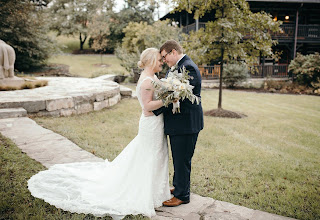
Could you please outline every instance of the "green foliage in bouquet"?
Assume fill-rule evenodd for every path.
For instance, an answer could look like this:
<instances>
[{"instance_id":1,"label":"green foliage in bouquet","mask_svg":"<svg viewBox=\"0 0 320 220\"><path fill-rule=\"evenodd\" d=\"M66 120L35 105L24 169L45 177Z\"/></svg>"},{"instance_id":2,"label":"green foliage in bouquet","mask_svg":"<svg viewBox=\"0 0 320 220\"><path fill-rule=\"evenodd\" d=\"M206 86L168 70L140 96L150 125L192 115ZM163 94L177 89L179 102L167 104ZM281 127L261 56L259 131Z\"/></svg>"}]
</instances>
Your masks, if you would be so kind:
<instances>
[{"instance_id":1,"label":"green foliage in bouquet","mask_svg":"<svg viewBox=\"0 0 320 220\"><path fill-rule=\"evenodd\" d=\"M304 85L315 88L315 89L320 88L320 57L319 53L312 54L306 55L305 56L299 53L298 53L296 59L292 60L289 66L289 71L292 71L295 75L298 83L302 85Z\"/></svg>"},{"instance_id":2,"label":"green foliage in bouquet","mask_svg":"<svg viewBox=\"0 0 320 220\"><path fill-rule=\"evenodd\" d=\"M199 104L199 97L198 97L194 95L192 90L194 87L190 84L189 79L192 77L188 75L188 72L185 67L180 68L181 72L180 74L177 69L173 68L171 70L168 74L167 78L159 80L160 81L153 81L153 84L156 90L156 98L162 100L164 104L165 107L169 107L167 106L172 103L176 100L182 100L188 99L193 103L196 101L197 104Z\"/></svg>"}]
</instances>

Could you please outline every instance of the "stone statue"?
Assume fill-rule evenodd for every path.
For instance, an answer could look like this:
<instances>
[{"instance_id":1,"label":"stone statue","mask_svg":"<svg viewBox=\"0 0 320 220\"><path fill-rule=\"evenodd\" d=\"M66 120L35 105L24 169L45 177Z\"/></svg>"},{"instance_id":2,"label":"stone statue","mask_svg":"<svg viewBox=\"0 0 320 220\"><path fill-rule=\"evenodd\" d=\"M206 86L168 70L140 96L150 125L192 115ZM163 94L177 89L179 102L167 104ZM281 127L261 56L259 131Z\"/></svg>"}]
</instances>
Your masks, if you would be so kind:
<instances>
[{"instance_id":1,"label":"stone statue","mask_svg":"<svg viewBox=\"0 0 320 220\"><path fill-rule=\"evenodd\" d=\"M0 40L0 79L9 78L13 78L14 76L14 64L16 57L14 49L9 45L4 42L5 41Z\"/></svg>"},{"instance_id":2,"label":"stone statue","mask_svg":"<svg viewBox=\"0 0 320 220\"><path fill-rule=\"evenodd\" d=\"M11 87L20 88L25 82L25 80L21 78L14 76L14 65L16 57L14 49L9 45L4 42L5 41L0 40L0 87Z\"/></svg>"}]
</instances>

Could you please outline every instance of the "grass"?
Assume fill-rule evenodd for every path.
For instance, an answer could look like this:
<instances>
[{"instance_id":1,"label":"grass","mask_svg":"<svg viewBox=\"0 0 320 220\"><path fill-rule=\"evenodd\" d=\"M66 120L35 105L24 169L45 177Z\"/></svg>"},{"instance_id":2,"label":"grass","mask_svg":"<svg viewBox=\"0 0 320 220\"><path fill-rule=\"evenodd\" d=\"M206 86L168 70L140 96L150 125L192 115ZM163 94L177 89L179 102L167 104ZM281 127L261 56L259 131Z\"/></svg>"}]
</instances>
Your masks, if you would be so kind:
<instances>
[{"instance_id":1,"label":"grass","mask_svg":"<svg viewBox=\"0 0 320 220\"><path fill-rule=\"evenodd\" d=\"M302 96L226 91L223 96L223 108L244 113L249 117L241 119L230 119L205 117L205 128L200 134L195 154L193 158L193 166L191 192L255 209L300 219L320 219L320 145L320 98L313 96ZM36 118L37 122L67 137L88 151L95 152L97 156L113 160L134 137L137 133L140 111L140 107L137 100L126 99L112 108L98 112L63 118ZM216 107L218 96L217 90L205 90L202 97L204 110L209 110ZM170 164L170 176L174 170Z\"/></svg>"},{"instance_id":2,"label":"grass","mask_svg":"<svg viewBox=\"0 0 320 220\"><path fill-rule=\"evenodd\" d=\"M51 57L48 61L48 63L64 64L70 66L69 71L71 75L85 77L96 77L100 75L124 73L127 74L127 71L120 64L120 60L114 55L102 55L103 64L109 65L106 67L101 67L93 65L95 64L101 64L101 59L100 55L80 55L62 54L64 55L58 54L60 55L55 55Z\"/></svg>"},{"instance_id":3,"label":"grass","mask_svg":"<svg viewBox=\"0 0 320 220\"><path fill-rule=\"evenodd\" d=\"M39 199L32 197L27 188L27 180L32 176L45 168L44 166L30 158L17 147L16 147L14 143L0 134L0 213L0 220L13 220L36 219L40 220L44 219L49 220L82 220L84 219L89 220L106 219L111 220L110 217L99 218L92 215L78 214L72 213L58 209ZM137 220L148 219L140 215L135 216L126 216L126 220L132 219Z\"/></svg>"},{"instance_id":4,"label":"grass","mask_svg":"<svg viewBox=\"0 0 320 220\"><path fill-rule=\"evenodd\" d=\"M64 54L58 54L54 55L48 59L48 63L64 64L70 66L69 71L71 75L85 77L96 77L101 75L110 74L128 74L124 67L120 66L120 60L116 56L112 55L102 55L97 54L85 55L76 55L70 54L75 50L79 50L80 46L79 39L74 36L57 36L56 39L59 47ZM84 45L84 49L89 49L88 39ZM53 31L48 34L53 37L56 35ZM103 64L107 67L101 67L94 64Z\"/></svg>"},{"instance_id":5,"label":"grass","mask_svg":"<svg viewBox=\"0 0 320 220\"><path fill-rule=\"evenodd\" d=\"M67 36L63 35L57 36L56 35L54 32L50 32L49 34L50 36L55 38L59 47L63 53L71 53L75 50L81 49L80 48L80 42L79 37L73 36ZM89 48L88 39L87 39L84 45L84 49L88 49Z\"/></svg>"},{"instance_id":6,"label":"grass","mask_svg":"<svg viewBox=\"0 0 320 220\"><path fill-rule=\"evenodd\" d=\"M233 119L205 117L205 129L200 133L192 165L191 191L201 195L247 207L281 215L301 219L320 219L320 113L320 98L315 96L305 96L270 94L223 90L223 107L228 110L245 113L249 117L240 119ZM138 131L138 124L141 111L138 101L133 99L125 99L111 108L96 112L68 117L56 118L34 118L38 123L67 137L84 149L94 153L100 157L113 160L136 135ZM22 216L26 212L36 216L35 212L45 213L47 209L52 210L48 215L63 219L62 215L68 215L68 212L62 212L53 208L40 200L30 197L25 188L26 180L34 173L43 168L33 169L35 161L17 158L12 162L0 167L6 175L1 175L1 181L5 183L3 187L8 191L4 194L8 209L15 209L11 212ZM203 107L205 111L217 107L218 90L203 90L202 95ZM31 207L24 207L19 211L16 205L25 198L32 201ZM17 150L7 157L9 161L11 157L26 156ZM16 186L11 185L11 172L17 176ZM19 196L22 189L26 190L20 199L11 202L10 198ZM170 158L170 173L171 179L173 174L172 161ZM83 216L70 215L70 218L79 219ZM8 150L1 150L1 155L7 154Z\"/></svg>"}]
</instances>

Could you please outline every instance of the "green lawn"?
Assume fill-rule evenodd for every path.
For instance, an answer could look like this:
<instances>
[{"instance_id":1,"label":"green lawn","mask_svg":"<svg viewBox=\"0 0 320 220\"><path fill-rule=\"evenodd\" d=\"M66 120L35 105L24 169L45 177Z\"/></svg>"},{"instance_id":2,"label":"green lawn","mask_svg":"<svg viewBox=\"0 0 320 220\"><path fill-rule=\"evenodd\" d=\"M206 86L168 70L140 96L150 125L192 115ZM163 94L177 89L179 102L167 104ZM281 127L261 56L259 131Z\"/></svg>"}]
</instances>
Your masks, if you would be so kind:
<instances>
[{"instance_id":1,"label":"green lawn","mask_svg":"<svg viewBox=\"0 0 320 220\"><path fill-rule=\"evenodd\" d=\"M268 212L300 219L320 219L320 97L300 95L289 95L269 94L223 90L223 105L224 109L245 113L249 117L241 119L233 119L205 117L205 128L200 134L192 164L191 191L201 195L243 206ZM34 118L38 123L67 137L87 151L94 152L97 156L113 160L137 134L139 118L141 113L138 101L134 99L123 99L117 106L97 112L69 117L57 118ZM204 110L209 110L217 106L218 90L203 90L202 97ZM31 162L18 159L19 163L12 166L17 168ZM25 182L31 174L16 181L25 188ZM173 168L170 159L170 176L172 177ZM38 208L42 210L45 205L41 203ZM31 173L35 173L39 169L34 169ZM29 170L28 165L23 168ZM35 209L27 211L32 213ZM18 151L13 155L19 155ZM6 180L11 177L5 176ZM62 214L58 213L58 217Z\"/></svg>"},{"instance_id":2,"label":"green lawn","mask_svg":"<svg viewBox=\"0 0 320 220\"><path fill-rule=\"evenodd\" d=\"M75 76L88 77L96 77L101 75L110 74L127 74L127 71L120 64L120 60L114 55L102 55L102 63L107 65L107 67L94 66L97 64L101 64L101 55L80 55L62 54L58 54L60 55L55 55L51 57L48 61L48 63L55 63L68 65L70 74Z\"/></svg>"},{"instance_id":3,"label":"green lawn","mask_svg":"<svg viewBox=\"0 0 320 220\"><path fill-rule=\"evenodd\" d=\"M75 50L81 49L80 48L80 41L78 36L71 36L73 35L67 36L64 35L56 36L55 32L50 32L49 35L50 36L56 39L58 45L62 52L67 53L71 53ZM84 45L84 49L88 49L89 48L88 39L87 39Z\"/></svg>"},{"instance_id":4,"label":"green lawn","mask_svg":"<svg viewBox=\"0 0 320 220\"><path fill-rule=\"evenodd\" d=\"M95 77L106 74L129 74L120 64L120 60L114 55L102 55L97 54L83 55L76 55L70 54L75 50L80 50L80 43L78 37L74 36L55 36L55 32L50 32L48 36L55 37L58 46L64 54L57 54L53 55L48 59L48 63L64 64L69 66L69 73L75 76L88 77ZM88 39L84 45L84 49L89 49ZM97 66L94 64L103 64L107 66L105 67Z\"/></svg>"}]
</instances>

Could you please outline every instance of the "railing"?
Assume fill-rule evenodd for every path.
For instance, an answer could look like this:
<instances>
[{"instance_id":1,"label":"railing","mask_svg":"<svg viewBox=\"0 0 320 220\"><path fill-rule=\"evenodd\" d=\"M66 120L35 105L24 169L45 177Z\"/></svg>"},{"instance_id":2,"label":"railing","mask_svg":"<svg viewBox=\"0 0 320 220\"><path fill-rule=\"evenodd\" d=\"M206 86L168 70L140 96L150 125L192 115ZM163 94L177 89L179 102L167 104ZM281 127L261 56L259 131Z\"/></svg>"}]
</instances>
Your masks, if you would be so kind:
<instances>
[{"instance_id":1,"label":"railing","mask_svg":"<svg viewBox=\"0 0 320 220\"><path fill-rule=\"evenodd\" d=\"M267 77L278 78L289 77L288 72L288 64L278 64L276 65L256 65L249 67L249 73L251 78L263 78Z\"/></svg>"},{"instance_id":2,"label":"railing","mask_svg":"<svg viewBox=\"0 0 320 220\"><path fill-rule=\"evenodd\" d=\"M206 79L216 79L220 77L220 65L215 65L213 66L209 66L199 67L200 72L203 78L204 77Z\"/></svg>"},{"instance_id":3,"label":"railing","mask_svg":"<svg viewBox=\"0 0 320 220\"><path fill-rule=\"evenodd\" d=\"M268 77L275 78L284 78L289 77L288 72L288 64L278 64L274 65L256 65L249 67L249 77L252 78L264 78ZM220 65L216 65L212 66L207 66L199 67L200 72L203 79L218 79L220 76Z\"/></svg>"},{"instance_id":4,"label":"railing","mask_svg":"<svg viewBox=\"0 0 320 220\"><path fill-rule=\"evenodd\" d=\"M320 39L320 25L299 25L298 27L298 31L297 36L298 40L311 39L309 40L316 39ZM283 31L282 33L274 34L272 36L277 39L283 39L285 38L294 39L295 35L295 25L281 25L281 27Z\"/></svg>"},{"instance_id":5,"label":"railing","mask_svg":"<svg viewBox=\"0 0 320 220\"><path fill-rule=\"evenodd\" d=\"M192 23L192 24L185 26L182 28L183 33L187 33L188 34L192 31L196 31L196 23ZM201 28L205 28L206 26L206 22L199 22L199 27L198 25L199 30Z\"/></svg>"},{"instance_id":6,"label":"railing","mask_svg":"<svg viewBox=\"0 0 320 220\"><path fill-rule=\"evenodd\" d=\"M297 36L298 40L320 40L320 25L316 25L312 24L314 25L299 25L298 27L298 31ZM276 39L292 39L293 41L295 34L295 25L293 24L283 24L285 25L281 25L281 27L283 31L282 33L272 34L272 37ZM196 31L196 23L194 23L183 27L182 31L188 34L192 31ZM205 22L199 22L199 29L201 28L205 28L206 24Z\"/></svg>"}]
</instances>

